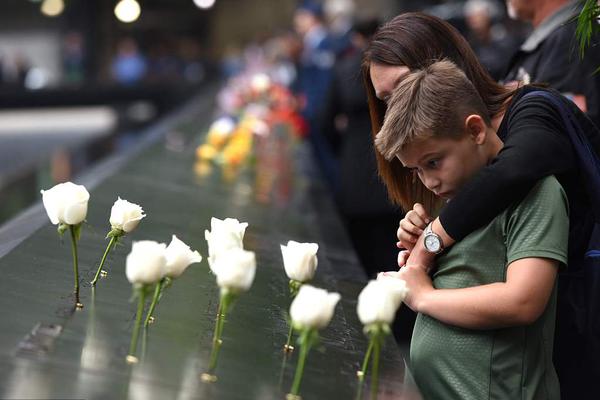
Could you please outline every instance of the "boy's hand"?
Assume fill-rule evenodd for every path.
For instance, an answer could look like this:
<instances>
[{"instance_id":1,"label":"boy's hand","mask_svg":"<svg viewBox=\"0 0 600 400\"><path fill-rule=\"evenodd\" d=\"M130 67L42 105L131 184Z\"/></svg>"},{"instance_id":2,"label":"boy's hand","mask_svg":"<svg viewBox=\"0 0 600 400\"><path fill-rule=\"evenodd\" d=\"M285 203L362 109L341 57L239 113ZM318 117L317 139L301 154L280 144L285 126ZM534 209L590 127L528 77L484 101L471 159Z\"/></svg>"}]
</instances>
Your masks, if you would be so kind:
<instances>
[{"instance_id":1,"label":"boy's hand","mask_svg":"<svg viewBox=\"0 0 600 400\"><path fill-rule=\"evenodd\" d=\"M406 263L410 255L410 251L408 250L401 250L398 254L397 261L399 269L400 268L402 268Z\"/></svg>"},{"instance_id":2,"label":"boy's hand","mask_svg":"<svg viewBox=\"0 0 600 400\"><path fill-rule=\"evenodd\" d=\"M427 273L426 267L418 264L410 264L405 266L396 272L383 272L387 276L391 276L396 278L405 280L407 286L409 291L404 301L405 304L415 312L419 312L419 303L427 293L434 290L431 279Z\"/></svg>"},{"instance_id":3,"label":"boy's hand","mask_svg":"<svg viewBox=\"0 0 600 400\"><path fill-rule=\"evenodd\" d=\"M425 249L424 244L422 237L421 236L415 245L414 245L413 249L408 252L407 257L404 261L404 265L418 265L425 269L428 272L432 272L431 271L434 266L435 258L435 254L429 252Z\"/></svg>"},{"instance_id":4,"label":"boy's hand","mask_svg":"<svg viewBox=\"0 0 600 400\"><path fill-rule=\"evenodd\" d=\"M427 225L431 220L424 207L419 203L415 203L412 210L408 211L400 222L397 232L397 237L399 241L397 247L412 250L419 237Z\"/></svg>"}]
</instances>

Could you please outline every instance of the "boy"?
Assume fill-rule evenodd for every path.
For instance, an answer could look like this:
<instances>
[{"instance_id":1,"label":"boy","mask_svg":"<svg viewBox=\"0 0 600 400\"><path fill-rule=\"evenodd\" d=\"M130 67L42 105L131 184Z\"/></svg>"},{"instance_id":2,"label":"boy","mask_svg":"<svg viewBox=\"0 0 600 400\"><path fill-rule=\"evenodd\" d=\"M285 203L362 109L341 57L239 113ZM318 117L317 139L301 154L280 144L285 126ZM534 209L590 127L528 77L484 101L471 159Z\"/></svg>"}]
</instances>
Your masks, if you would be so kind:
<instances>
[{"instance_id":1,"label":"boy","mask_svg":"<svg viewBox=\"0 0 600 400\"><path fill-rule=\"evenodd\" d=\"M559 384L552 363L552 351L556 303L555 282L558 267L567 261L568 215L566 195L554 176L540 181L521 202L515 204L497 217L488 225L474 232L437 259L437 268L431 280L422 266L406 265L396 275L406 281L411 292L405 301L418 315L411 343L411 368L417 384L427 399L559 399ZM383 127L374 140L377 149L387 160L397 157L404 167L412 169L430 191L449 201L456 192L484 166L492 162L503 145L491 123L484 105L471 83L452 62L440 61L424 69L409 74L396 88L390 100ZM425 244L443 252L443 244L429 230Z\"/></svg>"}]
</instances>

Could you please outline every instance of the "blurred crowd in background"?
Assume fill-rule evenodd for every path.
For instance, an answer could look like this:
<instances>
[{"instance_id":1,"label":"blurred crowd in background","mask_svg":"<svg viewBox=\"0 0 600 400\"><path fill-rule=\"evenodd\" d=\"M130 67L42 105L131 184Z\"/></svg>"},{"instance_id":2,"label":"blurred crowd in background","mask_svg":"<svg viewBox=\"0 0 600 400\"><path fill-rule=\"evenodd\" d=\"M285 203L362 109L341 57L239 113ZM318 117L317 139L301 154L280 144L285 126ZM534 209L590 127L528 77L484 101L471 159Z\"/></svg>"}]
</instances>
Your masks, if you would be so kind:
<instances>
[{"instance_id":1,"label":"blurred crowd in background","mask_svg":"<svg viewBox=\"0 0 600 400\"><path fill-rule=\"evenodd\" d=\"M494 77L500 78L507 60L525 37L528 27L507 17L505 5L502 0L436 1L398 1L376 6L364 7L359 0L282 1L280 10L274 15L279 19L287 16L288 20L255 27L241 29L241 38L229 32L230 38L214 40L224 31L235 31L240 23L224 13L222 26L208 33L198 25L208 25L218 11L205 10L195 7L192 0L172 2L172 9L181 9L178 13L171 12L164 17L177 19L180 14L196 13L195 19L184 21L179 27L175 21L166 27L153 26L154 21L144 22L145 14L153 12L152 19L159 19L168 3L155 0L140 1L141 9L140 19L127 25L110 14L112 2L106 2L105 9L73 0L64 3L60 15L45 15L37 9L47 1L27 0L18 5L12 0L2 8L13 9L0 18L4 26L0 31L0 87L36 89L66 85L79 85L91 82L114 83L125 85L162 82L199 83L213 67L230 77L264 54L267 62L279 64L279 79L292 83L297 78L315 44L326 38L319 50L321 57L315 73L333 66L334 61L354 51L356 47L351 41L353 27L368 20L381 22L400 11L421 10L449 20L466 36ZM111 23L95 23L85 27L80 20L113 17ZM256 7L276 6L266 1L257 1ZM110 31L106 38L100 39L104 31ZM220 2L213 2L216 10Z\"/></svg>"},{"instance_id":2,"label":"blurred crowd in background","mask_svg":"<svg viewBox=\"0 0 600 400\"><path fill-rule=\"evenodd\" d=\"M165 38L149 43L131 36L125 36L117 40L108 65L103 67L109 72L98 79L101 83L108 84L129 85L163 83L184 83L197 84L204 79L207 60L202 53L202 48L197 40L191 37ZM18 47L14 49L3 49L0 41L0 88L7 88L32 90L52 87L71 86L81 86L94 79L87 74L87 63L86 54L93 50L86 48L84 36L80 32L72 31L65 34L60 47L60 63L56 68L44 62L36 62L36 57L30 57L27 51Z\"/></svg>"}]
</instances>

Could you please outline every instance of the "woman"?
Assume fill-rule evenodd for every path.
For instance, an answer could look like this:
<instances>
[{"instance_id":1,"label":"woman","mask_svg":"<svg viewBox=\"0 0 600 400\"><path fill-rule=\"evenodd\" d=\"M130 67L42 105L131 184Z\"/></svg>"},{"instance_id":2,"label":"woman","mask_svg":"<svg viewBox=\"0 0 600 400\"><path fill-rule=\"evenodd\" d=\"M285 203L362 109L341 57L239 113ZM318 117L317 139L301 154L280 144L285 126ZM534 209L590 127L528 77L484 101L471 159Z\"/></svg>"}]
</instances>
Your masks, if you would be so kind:
<instances>
[{"instance_id":1,"label":"woman","mask_svg":"<svg viewBox=\"0 0 600 400\"><path fill-rule=\"evenodd\" d=\"M425 67L437 60L447 58L459 66L477 89L488 110L492 123L506 145L490 165L483 169L446 204L428 192L418 179L397 160L387 161L376 153L379 172L387 186L390 199L409 211L416 202L425 206L408 213L399 229L399 240L408 247L414 245L408 262L431 266L435 255L424 250L423 240L416 240L429 216L442 209L430 227L446 248L475 230L486 225L511 204L524 198L538 180L552 174L556 175L568 195L570 207L569 257L568 275L563 273L559 279L559 297L558 326L555 343L555 361L564 398L586 398L592 389L585 386L600 383L600 372L594 362L600 352L587 324L577 318L586 318L587 314L579 309L587 306L592 299L583 299L592 289L584 286L589 281L584 274L588 267L584 257L594 224L594 215L591 202L577 164L577 159L564 125L552 103L539 96L523 98L526 93L535 90L530 87L521 88L513 95L514 89L497 84L482 67L464 38L449 24L437 18L418 13L407 13L397 17L382 27L374 36L363 61L363 74L369 99L373 136L377 134L381 128L386 107L385 102L397 84L408 71ZM568 108L586 134L596 154L600 154L600 135L587 117L557 94L553 94ZM512 117L504 119L504 114L509 111Z\"/></svg>"}]
</instances>

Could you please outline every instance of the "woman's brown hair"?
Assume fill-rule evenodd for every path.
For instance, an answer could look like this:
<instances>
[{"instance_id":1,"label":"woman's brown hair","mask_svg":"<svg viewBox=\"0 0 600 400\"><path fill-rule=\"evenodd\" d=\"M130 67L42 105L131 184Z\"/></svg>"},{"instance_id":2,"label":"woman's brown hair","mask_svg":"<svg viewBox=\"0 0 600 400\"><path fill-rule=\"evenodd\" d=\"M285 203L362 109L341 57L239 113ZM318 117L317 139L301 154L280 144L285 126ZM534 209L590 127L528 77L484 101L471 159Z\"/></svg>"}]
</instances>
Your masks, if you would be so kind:
<instances>
[{"instance_id":1,"label":"woman's brown hair","mask_svg":"<svg viewBox=\"0 0 600 400\"><path fill-rule=\"evenodd\" d=\"M412 70L424 68L441 59L447 59L456 64L473 84L487 108L490 118L503 111L507 99L513 94L513 90L508 89L494 80L480 63L464 37L448 23L436 17L417 12L401 14L379 28L373 37L363 59L362 72L368 98L373 138L381 130L386 109L385 103L377 98L370 75L370 67L371 63L393 66L405 66ZM428 211L432 212L440 207L441 201L432 193L406 168L396 159L388 161L376 151L376 156L379 174L387 188L390 199L405 210L410 210L415 202L422 203Z\"/></svg>"}]
</instances>

